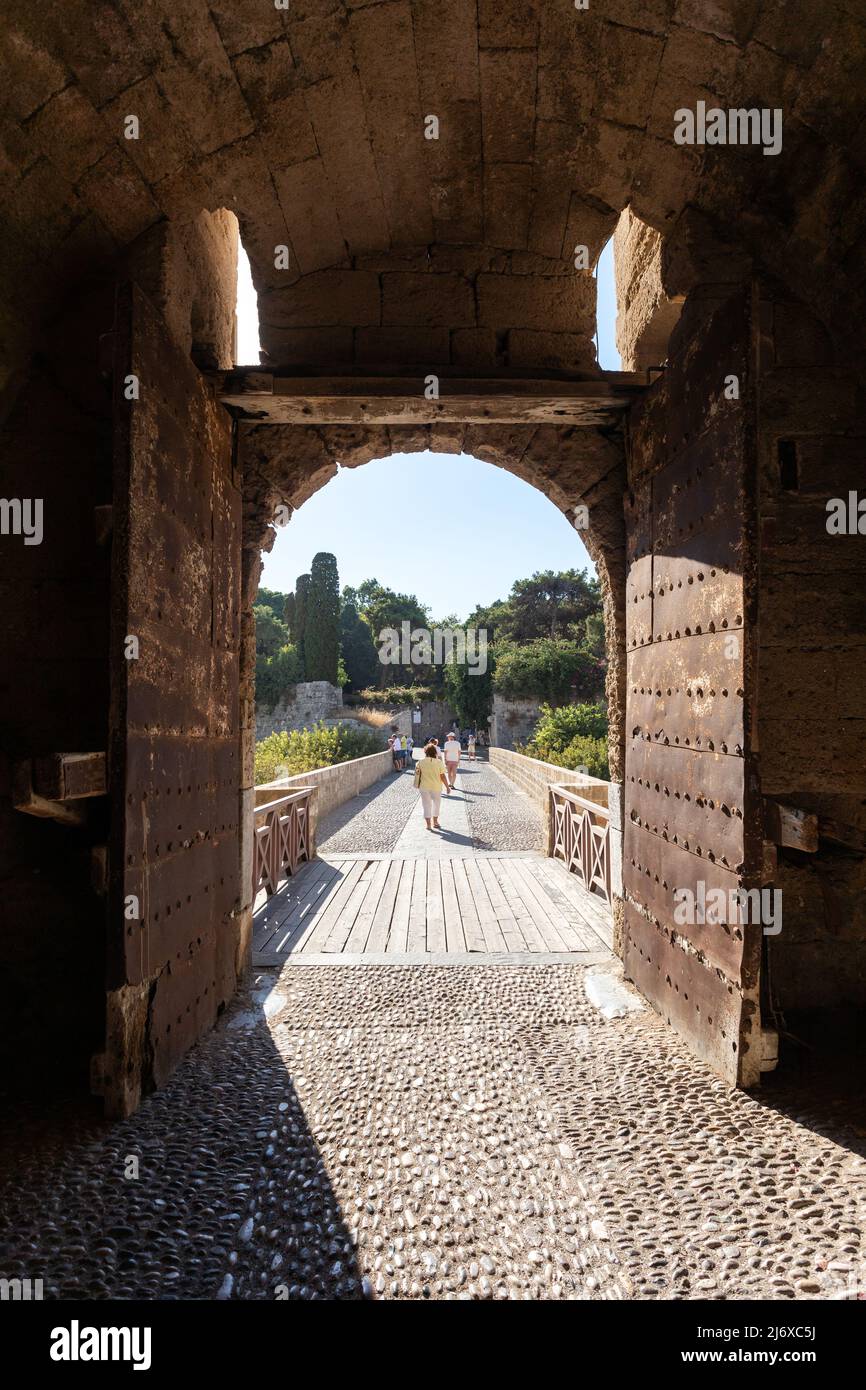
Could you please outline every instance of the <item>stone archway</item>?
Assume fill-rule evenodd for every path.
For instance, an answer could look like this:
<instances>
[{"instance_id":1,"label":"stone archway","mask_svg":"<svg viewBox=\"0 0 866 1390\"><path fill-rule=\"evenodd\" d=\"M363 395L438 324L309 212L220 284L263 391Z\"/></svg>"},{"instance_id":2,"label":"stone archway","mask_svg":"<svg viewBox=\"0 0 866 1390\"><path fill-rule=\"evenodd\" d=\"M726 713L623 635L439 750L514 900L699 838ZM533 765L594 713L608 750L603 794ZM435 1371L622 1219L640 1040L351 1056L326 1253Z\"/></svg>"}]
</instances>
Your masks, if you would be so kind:
<instances>
[{"instance_id":1,"label":"stone archway","mask_svg":"<svg viewBox=\"0 0 866 1390\"><path fill-rule=\"evenodd\" d=\"M612 783L622 782L625 733L626 663L625 616L626 539L622 499L627 470L621 429L595 430L552 426L438 425L409 427L287 426L241 422L237 444L244 480L243 640L240 676L245 769L251 769L255 729L254 697L255 637L252 607L260 576L262 551L269 551L277 537L272 518L278 504L294 510L335 476L338 465L355 468L393 453L464 453L511 472L544 493L570 519L578 506L587 508L589 526L579 532L598 572L603 598L607 658L606 689L609 719L609 763ZM621 853L621 832L614 830L612 854L618 860ZM613 909L619 925L622 913L618 899ZM252 781L244 790L252 805Z\"/></svg>"},{"instance_id":2,"label":"stone archway","mask_svg":"<svg viewBox=\"0 0 866 1390\"><path fill-rule=\"evenodd\" d=\"M5 30L11 93L1 126L8 207L7 250L0 272L10 329L2 379L6 447L17 492L38 478L50 502L46 547L14 556L2 573L8 607L1 824L9 833L7 946L19 979L40 989L41 936L18 928L62 911L69 928L54 985L68 1017L68 962L88 961L109 920L102 896L108 830L98 811L78 831L20 818L12 770L72 750L103 753L109 719L107 538L111 527L111 406L105 383L110 290L118 274L132 275L163 314L175 352L227 370L232 366L224 208L238 215L262 303L265 349L273 363L305 370L515 372L599 375L591 349L595 287L572 253L585 245L590 266L625 206L661 236L658 282L666 297L688 296L670 351L676 389L651 388L642 435L651 464L686 444L683 421L703 418L694 397L713 316L739 288L753 297L749 364L756 384L745 425L757 464L747 526L759 538L750 620L755 642L745 738L757 785L770 800L767 866L792 888L797 928L771 950L798 1004L862 1001L863 728L862 613L836 582L844 571L855 593L863 578L857 533L828 538L823 503L859 487L863 416L862 323L864 319L861 80L866 34L850 8L803 4L793 25L784 3L595 4L582 13L568 0L513 6L468 3L298 4L288 10L103 3L37 7L15 0ZM531 473L563 508L589 491L598 564L612 592L647 556L638 517L624 527L605 435L584 434L590 477L567 436L538 431L463 440L476 456ZM722 106L784 109L783 151L675 145L673 112L710 96ZM296 448L309 478L365 445L351 432L329 446L312 430ZM262 539L262 515L253 499L245 533L247 593ZM794 844L779 822L789 802L810 834ZM718 372L741 346L716 339ZM439 140L424 138L428 112L439 119ZM571 476L551 463L558 450L570 457Z\"/></svg>"},{"instance_id":3,"label":"stone archway","mask_svg":"<svg viewBox=\"0 0 866 1390\"><path fill-rule=\"evenodd\" d=\"M394 453L464 453L507 470L539 489L569 518L580 504L588 509L589 527L580 534L597 569L603 594L607 655L607 693L611 715L611 773L615 781L621 775L625 636L625 531L621 502L625 479L625 455L622 433L528 425L509 429L493 426L346 427L282 426L241 423L237 442L244 479L244 602L249 607L258 584L261 551L270 550L276 536L272 518L278 504L296 509L336 475L337 465L353 468Z\"/></svg>"}]
</instances>

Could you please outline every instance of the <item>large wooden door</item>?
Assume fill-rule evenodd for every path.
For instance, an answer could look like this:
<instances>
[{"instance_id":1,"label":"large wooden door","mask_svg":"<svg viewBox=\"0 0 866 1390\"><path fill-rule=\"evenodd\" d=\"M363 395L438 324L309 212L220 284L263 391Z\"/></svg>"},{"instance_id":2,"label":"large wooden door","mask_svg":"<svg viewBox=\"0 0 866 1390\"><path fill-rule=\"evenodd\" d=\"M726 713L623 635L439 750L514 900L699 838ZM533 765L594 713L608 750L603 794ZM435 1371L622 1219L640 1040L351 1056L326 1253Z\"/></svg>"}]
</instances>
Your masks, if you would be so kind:
<instances>
[{"instance_id":1,"label":"large wooden door","mask_svg":"<svg viewBox=\"0 0 866 1390\"><path fill-rule=\"evenodd\" d=\"M750 295L743 291L716 313L708 329L670 364L666 376L633 411L627 521L629 556L627 595L627 691L623 879L625 898L624 962L627 975L697 1053L733 1084L754 1085L759 1080L761 1043L758 992L762 926L735 913L727 923L683 921L691 892L699 920L701 896L719 888L729 895L760 882L761 834L750 699L754 684L755 616L755 377Z\"/></svg>"},{"instance_id":2,"label":"large wooden door","mask_svg":"<svg viewBox=\"0 0 866 1390\"><path fill-rule=\"evenodd\" d=\"M234 989L241 885L238 825L240 768L238 671L240 619L241 495L234 471L230 420L187 354L175 346L159 314L135 286L120 289L114 345L115 447L112 559L112 687L109 768L112 821L110 848L107 1031L102 1083L108 1114L130 1113L145 1090L162 1084L183 1054L212 1023Z\"/></svg>"}]
</instances>

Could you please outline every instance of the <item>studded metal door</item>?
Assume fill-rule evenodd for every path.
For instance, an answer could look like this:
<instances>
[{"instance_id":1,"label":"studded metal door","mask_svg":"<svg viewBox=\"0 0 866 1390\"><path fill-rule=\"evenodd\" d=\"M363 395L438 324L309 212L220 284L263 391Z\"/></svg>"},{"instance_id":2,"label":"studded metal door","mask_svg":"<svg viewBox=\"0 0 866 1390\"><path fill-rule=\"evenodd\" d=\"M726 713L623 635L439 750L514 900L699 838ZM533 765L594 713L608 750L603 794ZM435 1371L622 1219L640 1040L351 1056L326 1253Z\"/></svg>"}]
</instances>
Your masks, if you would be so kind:
<instances>
[{"instance_id":1,"label":"studded metal door","mask_svg":"<svg viewBox=\"0 0 866 1390\"><path fill-rule=\"evenodd\" d=\"M238 904L241 898L238 820L240 765L238 674L242 498L234 472L230 421L186 353L174 344L159 314L136 287L120 290L114 346L115 430L112 579L112 703L109 758L112 816L108 948L108 1026L103 1083L108 1113L129 1113L147 1088L161 1085L184 1052L210 1027L234 988Z\"/></svg>"},{"instance_id":2,"label":"studded metal door","mask_svg":"<svg viewBox=\"0 0 866 1390\"><path fill-rule=\"evenodd\" d=\"M760 1073L760 1022L758 1001L761 925L744 923L742 910L727 913L728 921L701 920L718 914L701 907L711 890L723 889L726 897L756 882L761 846L750 702L754 678L754 380L750 296L745 290L726 304L670 365L666 376L634 410L631 423L630 494L628 499L627 692L623 879L625 895L624 965L628 976L697 1053L733 1084L754 1085Z\"/></svg>"}]
</instances>

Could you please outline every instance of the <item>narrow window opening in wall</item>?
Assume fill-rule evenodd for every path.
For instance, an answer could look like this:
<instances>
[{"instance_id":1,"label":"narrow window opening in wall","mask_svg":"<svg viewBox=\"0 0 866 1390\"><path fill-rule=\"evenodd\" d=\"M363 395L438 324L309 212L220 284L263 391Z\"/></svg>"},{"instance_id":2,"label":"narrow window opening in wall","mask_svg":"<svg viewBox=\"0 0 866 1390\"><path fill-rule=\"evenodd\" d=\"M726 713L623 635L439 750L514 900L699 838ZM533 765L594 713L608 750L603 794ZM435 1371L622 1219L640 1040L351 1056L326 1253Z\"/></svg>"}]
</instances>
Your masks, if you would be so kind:
<instances>
[{"instance_id":1,"label":"narrow window opening in wall","mask_svg":"<svg viewBox=\"0 0 866 1390\"><path fill-rule=\"evenodd\" d=\"M616 328L617 308L614 263L614 241L612 236L603 249L595 267L596 291L597 298L595 343L599 366L604 370L622 370L622 359L616 345Z\"/></svg>"},{"instance_id":2,"label":"narrow window opening in wall","mask_svg":"<svg viewBox=\"0 0 866 1390\"><path fill-rule=\"evenodd\" d=\"M797 450L795 441L779 439L777 446L780 484L783 491L796 492L799 488L799 479Z\"/></svg>"},{"instance_id":3,"label":"narrow window opening in wall","mask_svg":"<svg viewBox=\"0 0 866 1390\"><path fill-rule=\"evenodd\" d=\"M259 318L257 296L253 282L249 259L239 235L238 241L237 297L236 302L236 336L235 361L237 365L259 365L260 358Z\"/></svg>"}]
</instances>

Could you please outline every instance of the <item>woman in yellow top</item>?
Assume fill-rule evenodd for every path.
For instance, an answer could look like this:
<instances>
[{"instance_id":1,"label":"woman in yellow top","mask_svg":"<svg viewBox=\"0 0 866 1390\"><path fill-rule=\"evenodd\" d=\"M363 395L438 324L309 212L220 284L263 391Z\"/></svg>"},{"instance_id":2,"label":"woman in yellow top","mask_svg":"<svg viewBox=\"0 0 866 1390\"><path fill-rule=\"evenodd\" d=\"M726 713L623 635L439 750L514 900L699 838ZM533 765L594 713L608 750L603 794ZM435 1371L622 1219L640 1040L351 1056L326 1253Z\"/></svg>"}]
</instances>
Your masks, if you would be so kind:
<instances>
[{"instance_id":1,"label":"woman in yellow top","mask_svg":"<svg viewBox=\"0 0 866 1390\"><path fill-rule=\"evenodd\" d=\"M450 795L450 785L436 746L431 742L425 747L423 755L416 767L414 785L420 790L423 812L428 830L439 829L439 818L442 786Z\"/></svg>"}]
</instances>

